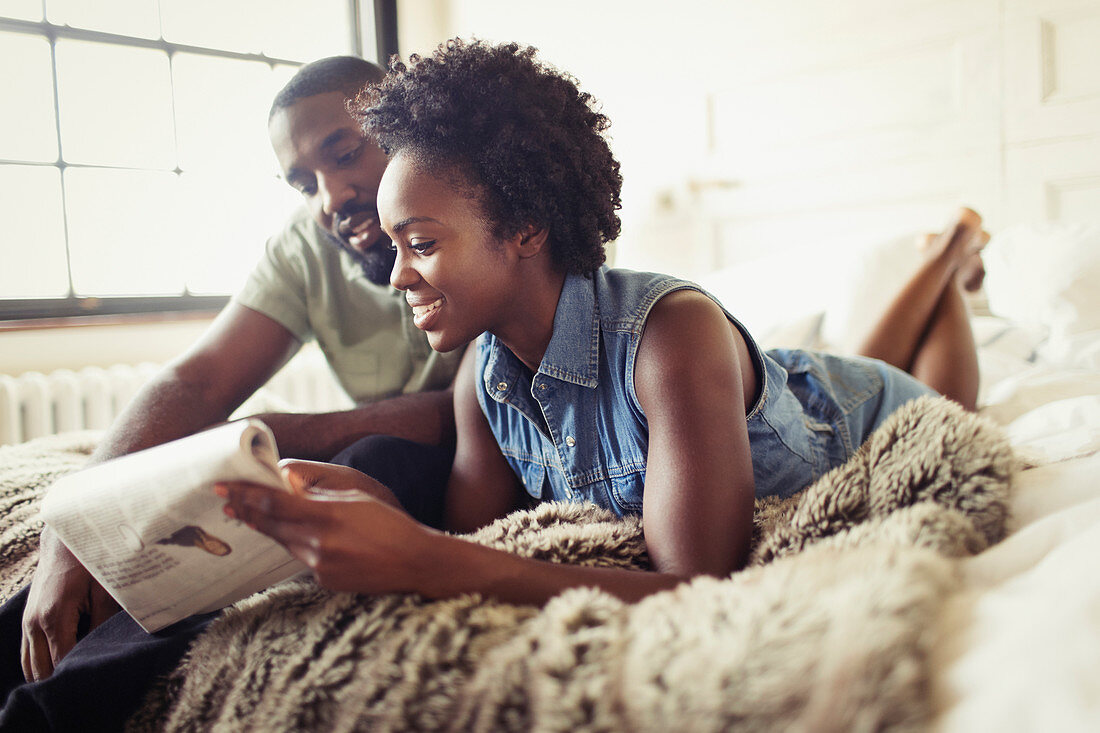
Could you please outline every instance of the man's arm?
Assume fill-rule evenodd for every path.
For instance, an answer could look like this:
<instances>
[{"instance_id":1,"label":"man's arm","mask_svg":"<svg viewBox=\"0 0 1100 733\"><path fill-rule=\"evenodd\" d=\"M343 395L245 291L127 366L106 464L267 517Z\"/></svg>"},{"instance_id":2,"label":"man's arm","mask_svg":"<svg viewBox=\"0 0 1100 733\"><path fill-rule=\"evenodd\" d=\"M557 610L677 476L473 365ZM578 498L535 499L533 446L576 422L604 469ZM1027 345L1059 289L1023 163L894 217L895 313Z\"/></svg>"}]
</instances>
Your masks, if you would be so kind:
<instances>
[{"instance_id":1,"label":"man's arm","mask_svg":"<svg viewBox=\"0 0 1100 733\"><path fill-rule=\"evenodd\" d=\"M164 369L139 392L102 441L93 459L104 460L183 437L222 421L279 370L299 348L299 342L290 331L268 316L232 302L191 349ZM440 444L454 439L454 419L450 389L395 397L340 412L320 413L267 413L258 415L273 431L281 456L325 461L356 440L369 435L390 435L428 444Z\"/></svg>"},{"instance_id":2,"label":"man's arm","mask_svg":"<svg viewBox=\"0 0 1100 733\"><path fill-rule=\"evenodd\" d=\"M405 395L363 405L346 411L326 413L265 413L254 416L265 422L273 430L281 457L326 461L360 438L371 435L387 435L427 444L438 445L453 441L455 434L452 389L448 389Z\"/></svg>"},{"instance_id":3,"label":"man's arm","mask_svg":"<svg viewBox=\"0 0 1100 733\"><path fill-rule=\"evenodd\" d=\"M106 434L92 458L96 462L144 449L186 436L227 419L234 410L288 361L301 345L289 330L269 317L235 303L230 303L197 342L180 357L169 364L142 388Z\"/></svg>"},{"instance_id":4,"label":"man's arm","mask_svg":"<svg viewBox=\"0 0 1100 733\"><path fill-rule=\"evenodd\" d=\"M292 356L299 344L292 334L275 321L249 309L231 302L194 346L164 369L140 391L104 437L91 459L93 463L154 446L195 432L223 420ZM81 614L90 615L90 628L95 628L119 609L116 603L47 527L41 535L39 558L24 611L21 656L24 675L28 681L48 678L57 664L75 646L77 625Z\"/></svg>"},{"instance_id":5,"label":"man's arm","mask_svg":"<svg viewBox=\"0 0 1100 733\"><path fill-rule=\"evenodd\" d=\"M231 303L203 336L187 353L164 369L141 390L102 441L93 459L104 460L183 437L227 419L230 414L287 362L300 345L296 338L278 322L246 307ZM325 413L264 413L256 416L269 425L274 433L281 456L313 460L327 460L359 438L370 435L390 435L428 444L441 444L454 439L454 423L451 393L450 389L395 397L344 411Z\"/></svg>"},{"instance_id":6,"label":"man's arm","mask_svg":"<svg viewBox=\"0 0 1100 733\"><path fill-rule=\"evenodd\" d=\"M225 420L246 399L290 359L300 345L291 332L273 319L236 303L229 304L194 346L166 367L139 392L102 440L91 460L98 462L180 438ZM23 618L22 662L26 679L45 679L75 643L77 623L81 613L90 615L92 629L119 608L48 528L42 534L39 558ZM340 413L309 415L261 415L271 424L281 453L289 456L327 459L358 438L370 434L390 434L424 442L444 442L454 435L450 390L418 395L408 395Z\"/></svg>"}]
</instances>

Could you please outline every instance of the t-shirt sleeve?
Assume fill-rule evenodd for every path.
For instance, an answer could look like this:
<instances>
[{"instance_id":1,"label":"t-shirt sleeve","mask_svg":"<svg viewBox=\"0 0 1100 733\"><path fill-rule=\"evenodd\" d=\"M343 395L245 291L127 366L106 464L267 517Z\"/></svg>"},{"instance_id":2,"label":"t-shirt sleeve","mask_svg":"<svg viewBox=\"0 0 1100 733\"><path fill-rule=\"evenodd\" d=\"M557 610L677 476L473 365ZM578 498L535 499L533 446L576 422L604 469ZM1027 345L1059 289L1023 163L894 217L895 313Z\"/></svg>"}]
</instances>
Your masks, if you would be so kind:
<instances>
[{"instance_id":1,"label":"t-shirt sleeve","mask_svg":"<svg viewBox=\"0 0 1100 733\"><path fill-rule=\"evenodd\" d=\"M306 299L306 266L302 249L305 245L293 228L288 228L268 241L263 255L248 277L242 289L234 296L233 301L259 312L275 320L288 329L300 341L307 342L312 336Z\"/></svg>"}]
</instances>

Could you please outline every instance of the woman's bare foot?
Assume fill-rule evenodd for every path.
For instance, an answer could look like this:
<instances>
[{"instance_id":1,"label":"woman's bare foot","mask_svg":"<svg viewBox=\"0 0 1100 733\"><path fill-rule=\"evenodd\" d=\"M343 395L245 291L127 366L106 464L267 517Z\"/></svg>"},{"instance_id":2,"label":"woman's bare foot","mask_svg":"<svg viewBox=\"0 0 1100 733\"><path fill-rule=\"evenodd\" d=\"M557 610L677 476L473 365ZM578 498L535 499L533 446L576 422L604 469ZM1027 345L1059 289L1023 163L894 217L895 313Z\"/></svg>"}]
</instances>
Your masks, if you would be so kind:
<instances>
[{"instance_id":1,"label":"woman's bare foot","mask_svg":"<svg viewBox=\"0 0 1100 733\"><path fill-rule=\"evenodd\" d=\"M971 209L965 207L960 209L945 231L939 234L926 234L919 238L917 247L931 257L944 257L950 260L958 282L965 291L973 293L981 288L985 274L984 265L980 253L990 239L990 234L981 228L981 217Z\"/></svg>"}]
</instances>

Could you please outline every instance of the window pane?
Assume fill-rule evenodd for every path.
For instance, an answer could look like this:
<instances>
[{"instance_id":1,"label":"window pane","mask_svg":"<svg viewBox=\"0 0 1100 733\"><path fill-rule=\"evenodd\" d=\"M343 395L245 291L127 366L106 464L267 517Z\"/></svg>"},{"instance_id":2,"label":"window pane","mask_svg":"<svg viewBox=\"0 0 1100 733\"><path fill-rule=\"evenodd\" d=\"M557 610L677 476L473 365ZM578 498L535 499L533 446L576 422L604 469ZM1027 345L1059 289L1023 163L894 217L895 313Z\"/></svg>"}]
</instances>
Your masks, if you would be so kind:
<instances>
[{"instance_id":1,"label":"window pane","mask_svg":"<svg viewBox=\"0 0 1100 733\"><path fill-rule=\"evenodd\" d=\"M10 18L23 20L38 21L42 21L42 9L41 0L0 0L0 16Z\"/></svg>"},{"instance_id":2,"label":"window pane","mask_svg":"<svg viewBox=\"0 0 1100 733\"><path fill-rule=\"evenodd\" d=\"M270 13L264 0L161 0L162 35L169 42L248 53L259 53L263 48L264 18Z\"/></svg>"},{"instance_id":3,"label":"window pane","mask_svg":"<svg viewBox=\"0 0 1100 733\"><path fill-rule=\"evenodd\" d=\"M267 112L275 92L273 75L269 66L265 63L207 57L181 53L174 56L172 63L180 167L185 170L217 168L230 168L268 173L275 165L267 134Z\"/></svg>"},{"instance_id":4,"label":"window pane","mask_svg":"<svg viewBox=\"0 0 1100 733\"><path fill-rule=\"evenodd\" d=\"M160 34L159 29L159 18L155 0L111 0L107 2L90 2L86 0L47 0L47 19L54 24L145 38L158 38Z\"/></svg>"},{"instance_id":5,"label":"window pane","mask_svg":"<svg viewBox=\"0 0 1100 733\"><path fill-rule=\"evenodd\" d=\"M274 80L272 88L271 99L287 84L300 67L282 64L273 65L273 76Z\"/></svg>"},{"instance_id":6,"label":"window pane","mask_svg":"<svg viewBox=\"0 0 1100 733\"><path fill-rule=\"evenodd\" d=\"M271 57L307 61L324 56L347 53L352 50L348 0L312 0L306 3L299 0L161 0L163 37L171 42L249 53L264 53Z\"/></svg>"},{"instance_id":7,"label":"window pane","mask_svg":"<svg viewBox=\"0 0 1100 733\"><path fill-rule=\"evenodd\" d=\"M56 45L63 156L68 162L171 169L176 166L168 57L163 51L76 41L59 40Z\"/></svg>"},{"instance_id":8,"label":"window pane","mask_svg":"<svg viewBox=\"0 0 1100 733\"><path fill-rule=\"evenodd\" d=\"M278 231L286 218L301 202L300 196L284 183L272 177L228 177L224 175L184 173L181 177L181 216L179 228L181 249L186 252L186 280L189 291L198 294L232 294L238 290L262 253L266 239Z\"/></svg>"},{"instance_id":9,"label":"window pane","mask_svg":"<svg viewBox=\"0 0 1100 733\"><path fill-rule=\"evenodd\" d=\"M176 197L178 180L175 174L167 172L69 168L64 175L73 285L77 295L175 295L183 293L183 256L178 246Z\"/></svg>"},{"instance_id":10,"label":"window pane","mask_svg":"<svg viewBox=\"0 0 1100 733\"><path fill-rule=\"evenodd\" d=\"M266 20L267 28L264 38L263 52L271 57L308 61L322 57L352 52L348 1L344 0L316 0L306 3L295 0L268 0Z\"/></svg>"},{"instance_id":11,"label":"window pane","mask_svg":"<svg viewBox=\"0 0 1100 733\"><path fill-rule=\"evenodd\" d=\"M59 171L55 167L2 165L0 169L0 221L4 221L4 236L0 238L0 283L0 294L5 298L63 297L68 294L68 287Z\"/></svg>"},{"instance_id":12,"label":"window pane","mask_svg":"<svg viewBox=\"0 0 1100 733\"><path fill-rule=\"evenodd\" d=\"M0 114L0 158L34 161L52 162L57 160L57 144L51 64L49 43L42 38L20 34L0 32L0 89L4 89L4 109L18 112Z\"/></svg>"}]
</instances>

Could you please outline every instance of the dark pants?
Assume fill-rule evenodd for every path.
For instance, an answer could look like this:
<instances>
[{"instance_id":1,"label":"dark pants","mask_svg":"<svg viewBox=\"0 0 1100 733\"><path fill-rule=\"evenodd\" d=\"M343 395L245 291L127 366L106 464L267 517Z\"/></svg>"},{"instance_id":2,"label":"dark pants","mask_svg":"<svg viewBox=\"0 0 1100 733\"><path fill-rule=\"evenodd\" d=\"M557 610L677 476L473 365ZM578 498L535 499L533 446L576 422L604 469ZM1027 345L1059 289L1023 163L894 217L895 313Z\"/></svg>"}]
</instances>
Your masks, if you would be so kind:
<instances>
[{"instance_id":1,"label":"dark pants","mask_svg":"<svg viewBox=\"0 0 1100 733\"><path fill-rule=\"evenodd\" d=\"M392 490L407 512L422 523L437 529L442 528L445 491L454 457L453 446L430 446L387 436L371 436L358 441L336 455L330 462L354 468L374 478Z\"/></svg>"},{"instance_id":2,"label":"dark pants","mask_svg":"<svg viewBox=\"0 0 1100 733\"><path fill-rule=\"evenodd\" d=\"M21 620L29 588L25 588L0 608L0 694L7 694L7 700L0 714L0 729L16 731L120 731L127 718L140 703L150 684L159 676L172 670L195 637L218 613L193 616L153 634L146 633L127 613L119 612L85 636L61 661L49 679L25 685L20 662Z\"/></svg>"},{"instance_id":3,"label":"dark pants","mask_svg":"<svg viewBox=\"0 0 1100 733\"><path fill-rule=\"evenodd\" d=\"M153 681L173 670L193 640L219 612L191 617L152 635L145 632L129 615L121 611L87 634L57 666L52 676L40 682L25 683L20 662L21 620L29 589L25 588L0 608L0 701L5 701L0 713L0 731L120 731L128 717L137 709ZM331 462L356 468L388 486L411 514L420 521L437 528L441 526L444 490L453 458L453 448L428 446L386 436L372 436L357 442L337 455Z\"/></svg>"}]
</instances>

